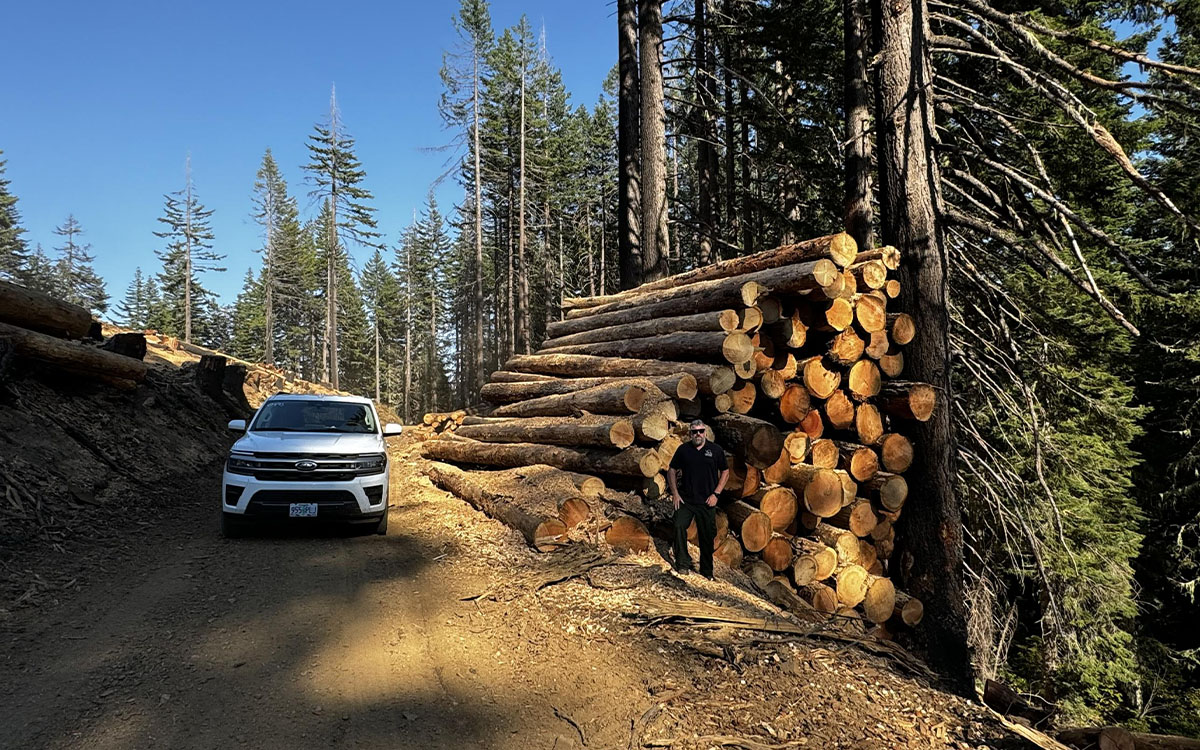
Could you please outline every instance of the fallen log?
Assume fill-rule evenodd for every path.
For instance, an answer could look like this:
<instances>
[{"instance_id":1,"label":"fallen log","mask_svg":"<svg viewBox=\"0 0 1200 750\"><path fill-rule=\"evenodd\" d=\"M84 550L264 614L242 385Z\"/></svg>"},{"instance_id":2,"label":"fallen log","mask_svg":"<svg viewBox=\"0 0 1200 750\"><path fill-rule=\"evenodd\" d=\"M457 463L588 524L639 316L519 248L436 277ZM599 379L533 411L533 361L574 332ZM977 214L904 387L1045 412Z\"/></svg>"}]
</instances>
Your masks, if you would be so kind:
<instances>
[{"instance_id":1,"label":"fallen log","mask_svg":"<svg viewBox=\"0 0 1200 750\"><path fill-rule=\"evenodd\" d=\"M625 299L701 281L727 278L827 257L840 267L846 267L859 260L858 248L852 237L844 233L840 233L793 244L784 245L750 255L732 258L641 285L630 290L612 295L564 299L563 308L568 310L596 306L615 299Z\"/></svg>"},{"instance_id":2,"label":"fallen log","mask_svg":"<svg viewBox=\"0 0 1200 750\"><path fill-rule=\"evenodd\" d=\"M937 395L933 386L923 383L908 381L890 381L882 384L879 392L878 405L891 416L924 422L930 418L936 405Z\"/></svg>"},{"instance_id":3,"label":"fallen log","mask_svg":"<svg viewBox=\"0 0 1200 750\"><path fill-rule=\"evenodd\" d=\"M566 319L571 320L633 309L646 304L660 305L666 302L684 302L691 313L737 306L735 299L745 307L754 306L760 298L770 293L791 294L819 291L842 277L834 262L824 258L812 260L721 278L685 283L660 290L650 290L634 293L589 307L572 309L566 313Z\"/></svg>"},{"instance_id":4,"label":"fallen log","mask_svg":"<svg viewBox=\"0 0 1200 750\"><path fill-rule=\"evenodd\" d=\"M894 473L903 473L910 468L914 456L912 442L906 437L896 433L891 433L882 436L877 444L879 448L881 461L884 469Z\"/></svg>"},{"instance_id":5,"label":"fallen log","mask_svg":"<svg viewBox=\"0 0 1200 750\"><path fill-rule=\"evenodd\" d=\"M778 428L768 422L739 414L732 413L716 416L711 422L720 445L728 451L740 456L750 465L760 468L769 466L778 460L783 449L783 436Z\"/></svg>"},{"instance_id":6,"label":"fallen log","mask_svg":"<svg viewBox=\"0 0 1200 750\"><path fill-rule=\"evenodd\" d=\"M596 449L574 449L558 446L527 443L485 443L467 439L443 439L428 440L423 447L423 454L428 458L459 463L508 467L516 467L543 464L580 473L642 477L651 477L658 473L660 466L656 451L631 447L619 452L608 452Z\"/></svg>"},{"instance_id":7,"label":"fallen log","mask_svg":"<svg viewBox=\"0 0 1200 750\"><path fill-rule=\"evenodd\" d=\"M866 537L874 530L878 523L878 517L869 501L859 499L848 506L844 507L834 515L826 519L829 524L849 531L858 537Z\"/></svg>"},{"instance_id":8,"label":"fallen log","mask_svg":"<svg viewBox=\"0 0 1200 750\"><path fill-rule=\"evenodd\" d=\"M915 338L916 332L915 320L907 313L890 313L886 315L887 325L887 331L892 342L901 346L909 344Z\"/></svg>"},{"instance_id":9,"label":"fallen log","mask_svg":"<svg viewBox=\"0 0 1200 750\"><path fill-rule=\"evenodd\" d=\"M147 367L142 361L103 350L96 347L71 341L0 322L0 338L8 341L14 355L48 364L65 371L82 375L111 378L139 382L145 379Z\"/></svg>"},{"instance_id":10,"label":"fallen log","mask_svg":"<svg viewBox=\"0 0 1200 750\"><path fill-rule=\"evenodd\" d=\"M538 418L526 418L486 425L460 426L455 431L458 436L491 443L538 443L542 444L623 449L633 444L635 437L634 423L627 419L617 419L598 424L566 424L559 422L542 423Z\"/></svg>"},{"instance_id":11,"label":"fallen log","mask_svg":"<svg viewBox=\"0 0 1200 750\"><path fill-rule=\"evenodd\" d=\"M874 476L879 469L879 457L872 448L852 443L837 441L838 458L837 467L847 471L857 482L863 482Z\"/></svg>"},{"instance_id":12,"label":"fallen log","mask_svg":"<svg viewBox=\"0 0 1200 750\"><path fill-rule=\"evenodd\" d=\"M479 510L521 532L529 544L540 551L550 551L566 543L567 527L557 515L557 508L553 515L531 513L515 504L513 498L491 491L469 473L443 463L431 462L425 472L435 484L466 501Z\"/></svg>"},{"instance_id":13,"label":"fallen log","mask_svg":"<svg viewBox=\"0 0 1200 750\"><path fill-rule=\"evenodd\" d=\"M896 604L896 593L895 586L889 578L868 573L867 588L862 603L867 619L876 624L887 622L893 615Z\"/></svg>"},{"instance_id":14,"label":"fallen log","mask_svg":"<svg viewBox=\"0 0 1200 750\"><path fill-rule=\"evenodd\" d=\"M771 520L767 514L742 501L735 501L725 506L725 511L728 517L730 528L736 530L746 550L750 552L761 552L771 540L773 535Z\"/></svg>"},{"instance_id":15,"label":"fallen log","mask_svg":"<svg viewBox=\"0 0 1200 750\"><path fill-rule=\"evenodd\" d=\"M1094 748L1101 750L1200 750L1200 740L1178 736L1130 732L1120 727L1106 727L1102 728L1080 728L1066 729L1059 732L1056 738L1061 742L1083 750Z\"/></svg>"},{"instance_id":16,"label":"fallen log","mask_svg":"<svg viewBox=\"0 0 1200 750\"><path fill-rule=\"evenodd\" d=\"M731 364L739 364L750 360L755 352L749 336L740 331L717 332L676 332L642 338L636 338L543 348L538 354L575 354L612 357L639 358L653 357L662 360L691 362L718 361L723 360Z\"/></svg>"},{"instance_id":17,"label":"fallen log","mask_svg":"<svg viewBox=\"0 0 1200 750\"><path fill-rule=\"evenodd\" d=\"M147 350L147 345L144 333L123 332L115 334L104 342L101 347L104 350L116 354L133 358L140 361L144 360Z\"/></svg>"},{"instance_id":18,"label":"fallen log","mask_svg":"<svg viewBox=\"0 0 1200 750\"><path fill-rule=\"evenodd\" d=\"M543 380L520 382L492 382L484 384L480 390L480 397L493 404L505 404L553 395L568 393L607 384L619 378L571 378L563 379L545 376ZM679 373L674 375L645 378L670 398L686 400L694 399L697 394L697 385L694 377L686 373ZM502 373L504 374L524 375L525 373ZM493 376L503 374L497 371Z\"/></svg>"},{"instance_id":19,"label":"fallen log","mask_svg":"<svg viewBox=\"0 0 1200 750\"><path fill-rule=\"evenodd\" d=\"M743 548L741 543L737 538L727 535L714 552L714 559L719 560L731 569L736 569L740 568L743 562Z\"/></svg>"},{"instance_id":20,"label":"fallen log","mask_svg":"<svg viewBox=\"0 0 1200 750\"><path fill-rule=\"evenodd\" d=\"M793 522L798 511L798 502L795 492L787 487L775 487L762 490L746 498L746 502L769 516L771 520L772 529L777 532L783 531Z\"/></svg>"},{"instance_id":21,"label":"fallen log","mask_svg":"<svg viewBox=\"0 0 1200 750\"><path fill-rule=\"evenodd\" d=\"M639 553L647 551L653 547L653 541L650 533L644 524L639 520L631 516L619 516L605 532L605 540L612 548L625 552Z\"/></svg>"},{"instance_id":22,"label":"fallen log","mask_svg":"<svg viewBox=\"0 0 1200 750\"><path fill-rule=\"evenodd\" d=\"M681 332L730 332L738 330L745 331L747 316L733 309L724 309L679 316L664 317L618 325L595 328L569 335L546 339L541 346L542 351L560 347L656 336ZM753 316L748 321L753 322Z\"/></svg>"},{"instance_id":23,"label":"fallen log","mask_svg":"<svg viewBox=\"0 0 1200 750\"><path fill-rule=\"evenodd\" d=\"M841 373L830 369L825 366L821 357L812 357L800 363L803 374L803 381L806 388L811 395L819 399L827 399L837 390L841 382Z\"/></svg>"},{"instance_id":24,"label":"fallen log","mask_svg":"<svg viewBox=\"0 0 1200 750\"><path fill-rule=\"evenodd\" d=\"M792 547L788 539L781 536L774 536L760 553L762 558L776 573L784 571L790 568L794 557Z\"/></svg>"},{"instance_id":25,"label":"fallen log","mask_svg":"<svg viewBox=\"0 0 1200 750\"><path fill-rule=\"evenodd\" d=\"M923 604L919 599L901 591L896 591L896 600L893 615L910 628L918 625L923 618Z\"/></svg>"},{"instance_id":26,"label":"fallen log","mask_svg":"<svg viewBox=\"0 0 1200 750\"><path fill-rule=\"evenodd\" d=\"M510 382L514 383L521 382L553 381L558 379L550 375L543 375L534 373L514 372L501 370L493 372L489 379L492 383Z\"/></svg>"},{"instance_id":27,"label":"fallen log","mask_svg":"<svg viewBox=\"0 0 1200 750\"><path fill-rule=\"evenodd\" d=\"M828 517L837 513L843 507L843 485L837 471L829 469L823 469L804 464L791 466L784 481L799 496L803 496L805 508L810 512L821 517Z\"/></svg>"},{"instance_id":28,"label":"fallen log","mask_svg":"<svg viewBox=\"0 0 1200 750\"><path fill-rule=\"evenodd\" d=\"M726 392L735 384L735 377L731 369L725 366L694 363L581 355L545 355L515 355L505 364L508 371L527 372L565 377L622 377L645 378L659 376L672 376L679 373L691 374L696 380L700 393L710 396Z\"/></svg>"},{"instance_id":29,"label":"fallen log","mask_svg":"<svg viewBox=\"0 0 1200 750\"><path fill-rule=\"evenodd\" d=\"M871 333L885 330L887 325L886 296L876 292L856 295L853 302L855 319L864 332Z\"/></svg>"},{"instance_id":30,"label":"fallen log","mask_svg":"<svg viewBox=\"0 0 1200 750\"><path fill-rule=\"evenodd\" d=\"M532 417L541 416L573 416L585 412L616 415L638 413L650 393L658 391L648 382L633 382L626 380L617 380L606 384L582 390L521 401L500 406L492 412L493 416L501 417L506 416Z\"/></svg>"},{"instance_id":31,"label":"fallen log","mask_svg":"<svg viewBox=\"0 0 1200 750\"><path fill-rule=\"evenodd\" d=\"M16 284L0 280L0 322L53 337L69 339L101 338L100 325L86 309Z\"/></svg>"}]
</instances>

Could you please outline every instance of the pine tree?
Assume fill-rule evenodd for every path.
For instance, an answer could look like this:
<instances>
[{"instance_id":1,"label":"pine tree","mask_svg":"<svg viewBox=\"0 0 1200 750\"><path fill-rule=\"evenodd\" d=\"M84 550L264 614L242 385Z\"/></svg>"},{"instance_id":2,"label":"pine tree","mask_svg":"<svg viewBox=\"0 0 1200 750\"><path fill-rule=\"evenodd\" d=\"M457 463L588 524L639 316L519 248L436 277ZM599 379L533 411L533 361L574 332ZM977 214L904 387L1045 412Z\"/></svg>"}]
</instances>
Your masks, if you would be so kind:
<instances>
[{"instance_id":1,"label":"pine tree","mask_svg":"<svg viewBox=\"0 0 1200 750\"><path fill-rule=\"evenodd\" d=\"M30 289L56 297L61 297L62 293L55 263L44 251L40 242L26 258L23 273L19 280Z\"/></svg>"},{"instance_id":2,"label":"pine tree","mask_svg":"<svg viewBox=\"0 0 1200 750\"><path fill-rule=\"evenodd\" d=\"M335 249L327 254L330 264L326 268L326 340L329 381L335 389L339 387L338 300L339 272L334 263L343 239L372 246L379 235L375 230L374 209L365 202L374 198L361 184L366 174L353 152L354 141L345 131L336 102L334 89L330 98L329 118L325 125L316 125L307 145L311 161L304 167L311 175L314 186L313 197L322 200L330 212L331 220L324 223L327 234L326 246Z\"/></svg>"},{"instance_id":3,"label":"pine tree","mask_svg":"<svg viewBox=\"0 0 1200 750\"><path fill-rule=\"evenodd\" d=\"M139 266L135 271L134 277L129 285L123 298L116 308L117 315L124 326L128 328L140 330L149 328L152 305L154 301L151 295L151 281L146 278Z\"/></svg>"},{"instance_id":4,"label":"pine tree","mask_svg":"<svg viewBox=\"0 0 1200 750\"><path fill-rule=\"evenodd\" d=\"M279 337L278 312L281 298L298 296L303 293L298 287L297 268L287 262L295 257L295 245L299 239L298 210L294 199L288 195L286 183L279 171L269 147L263 157L254 186L254 217L263 229L263 245L259 250L262 256L263 323L263 361L271 364L275 363L275 344Z\"/></svg>"},{"instance_id":5,"label":"pine tree","mask_svg":"<svg viewBox=\"0 0 1200 750\"><path fill-rule=\"evenodd\" d=\"M255 276L254 272L248 269L245 275L242 289L236 299L231 312L231 328L232 332L229 353L239 358L254 362L264 361L266 336L264 332L266 324L265 305L266 283L265 278Z\"/></svg>"},{"instance_id":6,"label":"pine tree","mask_svg":"<svg viewBox=\"0 0 1200 750\"><path fill-rule=\"evenodd\" d=\"M360 279L363 300L370 325L371 345L373 356L374 399L383 401L384 387L387 377L390 343L397 338L399 322L401 318L401 288L378 248L363 268Z\"/></svg>"},{"instance_id":7,"label":"pine tree","mask_svg":"<svg viewBox=\"0 0 1200 750\"><path fill-rule=\"evenodd\" d=\"M189 155L186 164L185 187L179 191L165 195L164 214L157 220L168 228L160 232L154 232L155 236L166 240L165 248L155 252L163 264L163 270L158 276L164 303L163 318L164 332L181 337L188 342L192 341L193 329L204 339L209 333L204 314L211 309L212 295L199 281L199 274L209 271L222 272L226 269L216 264L225 257L212 251L213 236L209 223L213 211L204 208L197 198L192 180Z\"/></svg>"},{"instance_id":8,"label":"pine tree","mask_svg":"<svg viewBox=\"0 0 1200 750\"><path fill-rule=\"evenodd\" d=\"M27 250L22 235L24 231L20 224L20 215L16 205L18 199L10 190L10 181L4 176L7 160L0 158L0 278L12 281L25 281L27 257ZM4 151L0 150L1 158Z\"/></svg>"},{"instance_id":9,"label":"pine tree","mask_svg":"<svg viewBox=\"0 0 1200 750\"><path fill-rule=\"evenodd\" d=\"M73 215L69 215L63 225L55 228L53 233L64 238L64 244L56 249L59 254L59 259L55 265L56 287L61 298L66 301L97 313L107 312L108 307L108 297L103 280L97 275L92 266L94 259L90 252L91 244L81 244L78 239L83 233L83 229Z\"/></svg>"},{"instance_id":10,"label":"pine tree","mask_svg":"<svg viewBox=\"0 0 1200 750\"><path fill-rule=\"evenodd\" d=\"M445 90L442 95L440 111L448 125L460 128L460 136L465 141L469 139L469 158L464 160L463 177L473 188L471 204L473 216L469 224L473 238L473 273L471 279L474 326L470 365L467 378L477 388L484 383L484 294L482 141L481 134L482 119L481 104L483 80L488 75L487 66L489 51L495 43L487 0L462 0L459 12L453 21L461 46L459 50L444 55L441 76Z\"/></svg>"}]
</instances>

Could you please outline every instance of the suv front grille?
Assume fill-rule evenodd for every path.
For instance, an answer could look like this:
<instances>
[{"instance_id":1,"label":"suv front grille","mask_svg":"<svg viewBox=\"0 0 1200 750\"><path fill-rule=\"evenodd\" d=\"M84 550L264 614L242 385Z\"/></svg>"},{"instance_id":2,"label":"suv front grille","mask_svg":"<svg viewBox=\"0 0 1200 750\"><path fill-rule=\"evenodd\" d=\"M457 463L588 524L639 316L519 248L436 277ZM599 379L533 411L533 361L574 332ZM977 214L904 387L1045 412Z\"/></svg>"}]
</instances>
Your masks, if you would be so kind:
<instances>
[{"instance_id":1,"label":"suv front grille","mask_svg":"<svg viewBox=\"0 0 1200 750\"><path fill-rule=\"evenodd\" d=\"M354 468L359 464L372 460L384 459L381 454L298 454L256 452L252 454L232 454L227 464L230 473L254 476L259 481L307 482L348 481L360 476L370 476L384 473L386 463L368 468ZM307 462L314 465L309 469L302 471L296 467L300 462Z\"/></svg>"},{"instance_id":2,"label":"suv front grille","mask_svg":"<svg viewBox=\"0 0 1200 750\"><path fill-rule=\"evenodd\" d=\"M355 472L317 471L308 472L272 470L270 471L257 471L253 475L258 481L285 481L308 482L349 481L356 476Z\"/></svg>"}]
</instances>

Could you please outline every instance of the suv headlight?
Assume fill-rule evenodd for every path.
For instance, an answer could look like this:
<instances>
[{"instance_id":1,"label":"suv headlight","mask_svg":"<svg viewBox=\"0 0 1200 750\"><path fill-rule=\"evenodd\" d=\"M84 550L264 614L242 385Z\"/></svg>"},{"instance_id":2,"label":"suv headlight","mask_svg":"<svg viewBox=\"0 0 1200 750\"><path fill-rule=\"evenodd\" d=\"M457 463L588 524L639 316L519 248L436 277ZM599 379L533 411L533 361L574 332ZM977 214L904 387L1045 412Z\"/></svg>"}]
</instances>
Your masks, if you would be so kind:
<instances>
[{"instance_id":1,"label":"suv headlight","mask_svg":"<svg viewBox=\"0 0 1200 750\"><path fill-rule=\"evenodd\" d=\"M227 460L227 468L230 473L250 475L256 469L260 468L260 462L254 460L252 456L247 455L231 454Z\"/></svg>"},{"instance_id":2,"label":"suv headlight","mask_svg":"<svg viewBox=\"0 0 1200 750\"><path fill-rule=\"evenodd\" d=\"M361 456L354 460L352 465L357 474L362 475L369 475L381 473L385 470L387 462L387 457L383 454L373 454L375 455Z\"/></svg>"}]
</instances>

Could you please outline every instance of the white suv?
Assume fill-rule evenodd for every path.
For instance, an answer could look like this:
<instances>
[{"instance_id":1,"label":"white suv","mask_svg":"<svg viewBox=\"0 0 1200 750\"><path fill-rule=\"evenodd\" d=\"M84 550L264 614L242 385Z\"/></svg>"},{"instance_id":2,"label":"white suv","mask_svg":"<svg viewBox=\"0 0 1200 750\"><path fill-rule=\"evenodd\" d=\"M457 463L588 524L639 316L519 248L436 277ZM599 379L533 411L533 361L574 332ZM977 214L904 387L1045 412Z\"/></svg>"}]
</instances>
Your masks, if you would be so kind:
<instances>
[{"instance_id":1,"label":"white suv","mask_svg":"<svg viewBox=\"0 0 1200 750\"><path fill-rule=\"evenodd\" d=\"M357 524L372 524L376 533L386 534L387 522L389 464L385 437L401 434L401 425L390 423L381 428L375 407L369 399L349 396L278 394L267 399L256 412L248 428L244 420L229 421L229 429L247 433L233 445L223 473L222 534L236 537L250 520L288 518L337 520Z\"/></svg>"}]
</instances>

